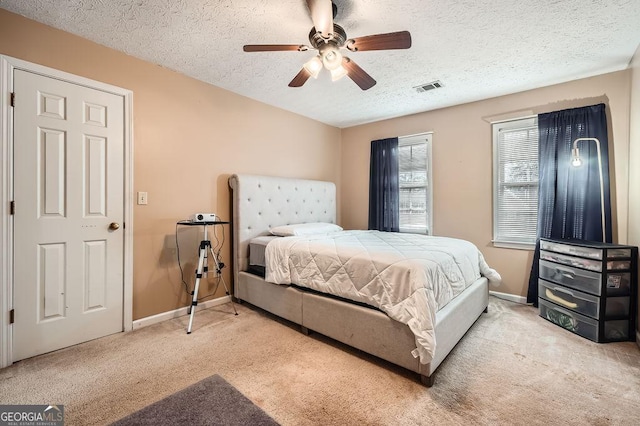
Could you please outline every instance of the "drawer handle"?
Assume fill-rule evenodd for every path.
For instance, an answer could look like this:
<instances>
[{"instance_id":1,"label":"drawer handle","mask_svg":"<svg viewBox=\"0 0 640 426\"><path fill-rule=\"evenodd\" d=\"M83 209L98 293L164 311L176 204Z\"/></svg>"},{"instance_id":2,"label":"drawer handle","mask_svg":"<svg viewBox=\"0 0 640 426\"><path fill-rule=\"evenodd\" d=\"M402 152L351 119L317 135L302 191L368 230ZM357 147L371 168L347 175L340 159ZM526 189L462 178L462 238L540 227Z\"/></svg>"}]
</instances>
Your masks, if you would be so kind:
<instances>
[{"instance_id":1,"label":"drawer handle","mask_svg":"<svg viewBox=\"0 0 640 426\"><path fill-rule=\"evenodd\" d=\"M555 287L554 286L553 291L557 292L561 292L567 294L572 297L575 297L574 293L571 291L565 288L561 287Z\"/></svg>"},{"instance_id":2,"label":"drawer handle","mask_svg":"<svg viewBox=\"0 0 640 426\"><path fill-rule=\"evenodd\" d=\"M563 276L564 277L572 280L575 279L575 274L572 272L568 270L564 270L562 269L556 268L556 272Z\"/></svg>"},{"instance_id":3,"label":"drawer handle","mask_svg":"<svg viewBox=\"0 0 640 426\"><path fill-rule=\"evenodd\" d=\"M550 289L546 289L545 293L547 297L551 300L569 308L573 309L577 308L578 305L575 303L567 301L553 294L553 293Z\"/></svg>"}]
</instances>

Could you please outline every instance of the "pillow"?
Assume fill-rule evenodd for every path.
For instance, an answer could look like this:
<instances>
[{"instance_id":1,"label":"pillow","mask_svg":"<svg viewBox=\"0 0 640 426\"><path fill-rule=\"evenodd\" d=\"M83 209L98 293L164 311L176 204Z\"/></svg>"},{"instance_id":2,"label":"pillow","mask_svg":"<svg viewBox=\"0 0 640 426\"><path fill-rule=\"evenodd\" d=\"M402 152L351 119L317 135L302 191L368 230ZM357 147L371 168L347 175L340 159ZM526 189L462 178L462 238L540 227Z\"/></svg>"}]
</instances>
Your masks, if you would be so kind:
<instances>
[{"instance_id":1,"label":"pillow","mask_svg":"<svg viewBox=\"0 0 640 426\"><path fill-rule=\"evenodd\" d=\"M330 223L305 223L303 224L294 224L274 227L270 229L270 233L277 236L297 236L319 234L327 234L344 230L338 225Z\"/></svg>"}]
</instances>

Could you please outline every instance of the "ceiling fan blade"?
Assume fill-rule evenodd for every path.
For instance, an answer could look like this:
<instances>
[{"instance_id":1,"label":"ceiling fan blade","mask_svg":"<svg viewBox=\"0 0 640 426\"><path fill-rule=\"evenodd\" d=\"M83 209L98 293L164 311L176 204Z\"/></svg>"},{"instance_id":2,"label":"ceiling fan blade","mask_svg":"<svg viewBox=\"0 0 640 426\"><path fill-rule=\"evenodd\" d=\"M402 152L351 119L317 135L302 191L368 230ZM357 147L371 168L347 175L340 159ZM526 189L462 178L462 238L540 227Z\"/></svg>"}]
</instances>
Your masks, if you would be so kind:
<instances>
[{"instance_id":1,"label":"ceiling fan blade","mask_svg":"<svg viewBox=\"0 0 640 426\"><path fill-rule=\"evenodd\" d=\"M347 71L350 78L363 90L367 90L374 86L376 82L373 78L354 62L348 58L344 56L342 65Z\"/></svg>"},{"instance_id":2,"label":"ceiling fan blade","mask_svg":"<svg viewBox=\"0 0 640 426\"><path fill-rule=\"evenodd\" d=\"M315 29L325 38L330 38L333 33L333 5L331 0L307 0L307 4Z\"/></svg>"},{"instance_id":3,"label":"ceiling fan blade","mask_svg":"<svg viewBox=\"0 0 640 426\"><path fill-rule=\"evenodd\" d=\"M303 67L300 71L293 79L288 85L290 87L300 87L304 85L311 75L307 70Z\"/></svg>"},{"instance_id":4,"label":"ceiling fan blade","mask_svg":"<svg viewBox=\"0 0 640 426\"><path fill-rule=\"evenodd\" d=\"M359 37L347 41L346 46L348 50L355 51L387 50L392 49L407 49L411 47L411 34L407 31L396 32Z\"/></svg>"},{"instance_id":5,"label":"ceiling fan blade","mask_svg":"<svg viewBox=\"0 0 640 426\"><path fill-rule=\"evenodd\" d=\"M305 51L309 49L308 46L302 45L287 45L276 44L272 45L246 45L242 47L245 52L255 52L278 51Z\"/></svg>"}]
</instances>

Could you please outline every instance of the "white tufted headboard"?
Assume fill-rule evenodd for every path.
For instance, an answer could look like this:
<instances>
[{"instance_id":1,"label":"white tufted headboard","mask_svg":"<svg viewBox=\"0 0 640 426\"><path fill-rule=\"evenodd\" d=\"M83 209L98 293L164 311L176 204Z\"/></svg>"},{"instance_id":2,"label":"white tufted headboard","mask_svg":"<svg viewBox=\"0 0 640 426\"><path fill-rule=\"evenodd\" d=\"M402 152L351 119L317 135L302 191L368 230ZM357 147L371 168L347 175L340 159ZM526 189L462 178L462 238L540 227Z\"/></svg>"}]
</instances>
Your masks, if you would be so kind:
<instances>
[{"instance_id":1,"label":"white tufted headboard","mask_svg":"<svg viewBox=\"0 0 640 426\"><path fill-rule=\"evenodd\" d=\"M269 235L269 229L275 226L302 223L319 222L336 223L336 191L335 184L331 182L264 176L240 174L234 174L228 179L233 195L233 211L232 215L234 266L234 283L238 283L238 272L248 269L249 251L249 243L252 238L262 235Z\"/></svg>"}]
</instances>

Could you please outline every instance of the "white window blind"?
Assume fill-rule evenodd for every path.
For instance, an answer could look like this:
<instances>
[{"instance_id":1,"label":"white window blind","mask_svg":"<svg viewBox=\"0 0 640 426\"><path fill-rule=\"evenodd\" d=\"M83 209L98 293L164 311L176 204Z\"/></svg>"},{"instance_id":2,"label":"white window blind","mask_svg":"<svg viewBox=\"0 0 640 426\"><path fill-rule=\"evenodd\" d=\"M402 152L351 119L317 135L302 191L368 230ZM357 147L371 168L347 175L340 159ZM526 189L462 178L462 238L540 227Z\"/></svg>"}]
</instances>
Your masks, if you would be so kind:
<instances>
[{"instance_id":1,"label":"white window blind","mask_svg":"<svg viewBox=\"0 0 640 426\"><path fill-rule=\"evenodd\" d=\"M400 210L400 232L407 232L431 234L431 218L432 214L431 199L431 145L431 134L422 134L413 136L399 138L399 182L400 192L399 196Z\"/></svg>"},{"instance_id":2,"label":"white window blind","mask_svg":"<svg viewBox=\"0 0 640 426\"><path fill-rule=\"evenodd\" d=\"M536 236L538 200L538 134L537 119L529 118L493 124L494 144L494 243L498 244L529 245L535 244Z\"/></svg>"}]
</instances>

